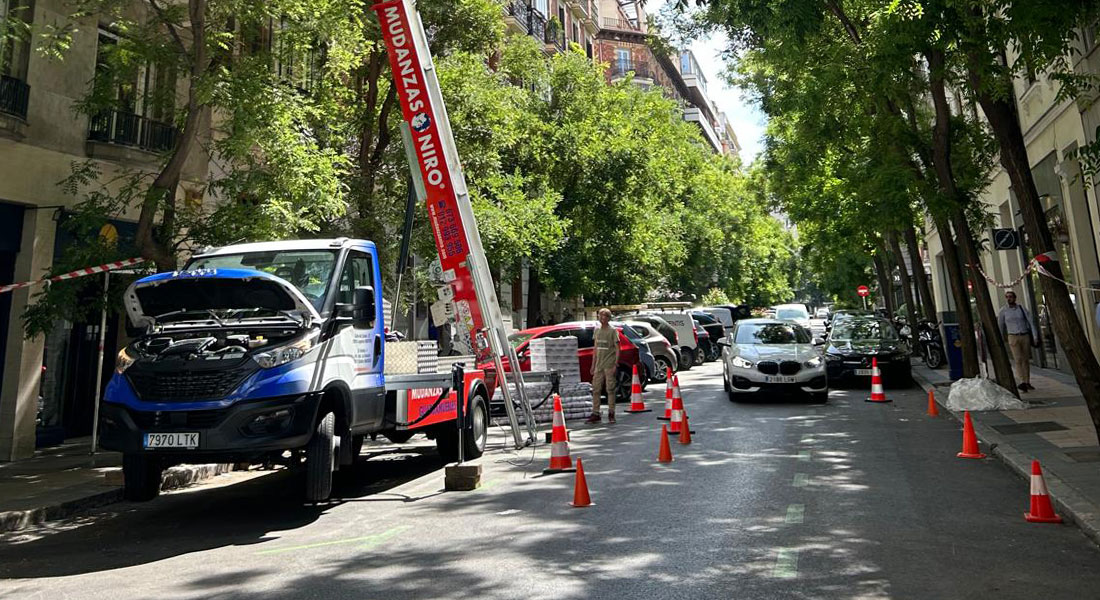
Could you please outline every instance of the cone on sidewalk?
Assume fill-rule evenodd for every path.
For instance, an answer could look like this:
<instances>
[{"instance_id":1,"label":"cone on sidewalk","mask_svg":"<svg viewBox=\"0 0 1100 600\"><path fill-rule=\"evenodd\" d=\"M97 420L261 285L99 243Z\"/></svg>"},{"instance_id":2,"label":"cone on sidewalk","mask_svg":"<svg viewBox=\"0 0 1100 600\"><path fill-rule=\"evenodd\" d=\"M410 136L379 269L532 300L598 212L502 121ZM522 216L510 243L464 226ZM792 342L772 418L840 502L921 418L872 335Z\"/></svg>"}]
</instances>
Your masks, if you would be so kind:
<instances>
[{"instance_id":1,"label":"cone on sidewalk","mask_svg":"<svg viewBox=\"0 0 1100 600\"><path fill-rule=\"evenodd\" d=\"M688 417L686 413L684 413L683 418L684 423L681 429L679 439L679 443L683 445L687 445L692 443L692 439L691 436L692 432L689 424Z\"/></svg>"},{"instance_id":2,"label":"cone on sidewalk","mask_svg":"<svg viewBox=\"0 0 1100 600\"><path fill-rule=\"evenodd\" d=\"M962 451L957 454L958 458L979 459L986 458L986 454L980 452L979 445L974 431L970 414L968 410L964 414L963 444Z\"/></svg>"},{"instance_id":3,"label":"cone on sidewalk","mask_svg":"<svg viewBox=\"0 0 1100 600\"><path fill-rule=\"evenodd\" d=\"M568 438L560 396L554 394L554 408L551 438L551 453L549 467L542 472L545 474L551 474L574 471L569 453Z\"/></svg>"},{"instance_id":4,"label":"cone on sidewalk","mask_svg":"<svg viewBox=\"0 0 1100 600\"><path fill-rule=\"evenodd\" d=\"M573 502L569 503L574 507L587 507L594 504L591 500L583 468L582 460L579 456L576 461L576 471Z\"/></svg>"},{"instance_id":5,"label":"cone on sidewalk","mask_svg":"<svg viewBox=\"0 0 1100 600\"><path fill-rule=\"evenodd\" d=\"M668 463L673 461L668 434L668 429L667 425L662 425L658 458L658 462L663 463Z\"/></svg>"},{"instance_id":6,"label":"cone on sidewalk","mask_svg":"<svg viewBox=\"0 0 1100 600\"><path fill-rule=\"evenodd\" d=\"M666 368L666 373L665 408L663 416L658 416L657 419L667 421L671 419L671 414L673 391L674 384L673 383L674 376L671 371L671 369Z\"/></svg>"},{"instance_id":7,"label":"cone on sidewalk","mask_svg":"<svg viewBox=\"0 0 1100 600\"><path fill-rule=\"evenodd\" d=\"M638 371L638 367L635 363L633 370L631 396L631 402L630 407L624 412L631 413L637 413L652 412L646 406L642 396L642 391Z\"/></svg>"},{"instance_id":8,"label":"cone on sidewalk","mask_svg":"<svg viewBox=\"0 0 1100 600\"><path fill-rule=\"evenodd\" d=\"M927 415L931 417L937 417L939 414L938 407L935 398L933 389L929 389L928 394L928 402Z\"/></svg>"},{"instance_id":9,"label":"cone on sidewalk","mask_svg":"<svg viewBox=\"0 0 1100 600\"><path fill-rule=\"evenodd\" d=\"M871 386L871 392L870 397L865 401L869 402L882 403L890 402L885 395L882 383L881 374L877 364L877 357L872 357L872 363Z\"/></svg>"},{"instance_id":10,"label":"cone on sidewalk","mask_svg":"<svg viewBox=\"0 0 1100 600\"><path fill-rule=\"evenodd\" d=\"M1033 459L1032 464L1030 499L1030 508L1029 513L1025 513L1024 517L1028 522L1049 523L1061 523L1063 519L1054 512L1043 476L1039 461Z\"/></svg>"}]
</instances>

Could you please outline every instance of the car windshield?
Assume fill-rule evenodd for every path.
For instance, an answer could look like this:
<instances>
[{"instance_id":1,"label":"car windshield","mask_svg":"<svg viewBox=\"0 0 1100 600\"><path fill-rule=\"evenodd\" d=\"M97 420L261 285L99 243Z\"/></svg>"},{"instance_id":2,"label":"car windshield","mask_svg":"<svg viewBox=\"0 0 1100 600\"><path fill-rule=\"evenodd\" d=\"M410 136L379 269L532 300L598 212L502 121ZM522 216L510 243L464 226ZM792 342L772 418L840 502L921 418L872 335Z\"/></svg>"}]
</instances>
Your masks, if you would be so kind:
<instances>
[{"instance_id":1,"label":"car windshield","mask_svg":"<svg viewBox=\"0 0 1100 600\"><path fill-rule=\"evenodd\" d=\"M811 340L808 332L801 327L783 323L761 323L757 324L740 324L736 330L735 343L740 344L808 344Z\"/></svg>"},{"instance_id":2,"label":"car windshield","mask_svg":"<svg viewBox=\"0 0 1100 600\"><path fill-rule=\"evenodd\" d=\"M332 250L286 250L282 251L256 252L198 257L189 262L185 269L189 271L203 269L251 269L271 274L285 280L295 286L310 302L316 310L321 311L325 295L332 277L336 260L336 252Z\"/></svg>"},{"instance_id":3,"label":"car windshield","mask_svg":"<svg viewBox=\"0 0 1100 600\"><path fill-rule=\"evenodd\" d=\"M516 333L509 336L509 341L513 348L516 349L525 342L534 337L534 333Z\"/></svg>"},{"instance_id":4,"label":"car windshield","mask_svg":"<svg viewBox=\"0 0 1100 600\"><path fill-rule=\"evenodd\" d=\"M899 339L897 333L892 324L883 319L849 318L833 327L831 337L832 341L895 341Z\"/></svg>"},{"instance_id":5,"label":"car windshield","mask_svg":"<svg viewBox=\"0 0 1100 600\"><path fill-rule=\"evenodd\" d=\"M804 319L808 318L808 314L804 310L796 308L781 308L776 310L776 318L781 319Z\"/></svg>"}]
</instances>

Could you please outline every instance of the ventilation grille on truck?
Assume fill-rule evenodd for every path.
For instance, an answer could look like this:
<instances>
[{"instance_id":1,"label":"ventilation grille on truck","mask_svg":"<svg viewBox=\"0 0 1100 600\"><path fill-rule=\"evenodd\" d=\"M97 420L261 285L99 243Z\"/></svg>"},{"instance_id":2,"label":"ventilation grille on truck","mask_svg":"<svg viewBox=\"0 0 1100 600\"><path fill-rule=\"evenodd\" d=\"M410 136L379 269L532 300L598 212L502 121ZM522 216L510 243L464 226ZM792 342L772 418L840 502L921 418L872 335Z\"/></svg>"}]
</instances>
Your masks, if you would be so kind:
<instances>
[{"instance_id":1,"label":"ventilation grille on truck","mask_svg":"<svg viewBox=\"0 0 1100 600\"><path fill-rule=\"evenodd\" d=\"M195 371L151 372L147 371L127 372L127 376L138 396L143 400L152 402L163 401L189 401L222 398L230 394L241 382L246 377L256 370L251 366L245 366L233 369L222 369Z\"/></svg>"}]
</instances>

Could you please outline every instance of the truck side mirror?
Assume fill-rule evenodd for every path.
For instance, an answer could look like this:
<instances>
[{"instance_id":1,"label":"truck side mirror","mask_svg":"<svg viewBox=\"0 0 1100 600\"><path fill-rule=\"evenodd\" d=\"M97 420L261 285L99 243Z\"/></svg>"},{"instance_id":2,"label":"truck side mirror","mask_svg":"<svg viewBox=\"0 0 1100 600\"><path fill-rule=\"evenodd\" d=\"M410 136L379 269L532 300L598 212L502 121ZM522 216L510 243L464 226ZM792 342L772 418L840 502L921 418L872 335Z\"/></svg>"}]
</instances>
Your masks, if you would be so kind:
<instances>
[{"instance_id":1,"label":"truck side mirror","mask_svg":"<svg viewBox=\"0 0 1100 600\"><path fill-rule=\"evenodd\" d=\"M375 297L373 287L367 286L356 287L353 293L352 314L352 319L355 324L371 325L374 321L376 316L376 308Z\"/></svg>"}]
</instances>

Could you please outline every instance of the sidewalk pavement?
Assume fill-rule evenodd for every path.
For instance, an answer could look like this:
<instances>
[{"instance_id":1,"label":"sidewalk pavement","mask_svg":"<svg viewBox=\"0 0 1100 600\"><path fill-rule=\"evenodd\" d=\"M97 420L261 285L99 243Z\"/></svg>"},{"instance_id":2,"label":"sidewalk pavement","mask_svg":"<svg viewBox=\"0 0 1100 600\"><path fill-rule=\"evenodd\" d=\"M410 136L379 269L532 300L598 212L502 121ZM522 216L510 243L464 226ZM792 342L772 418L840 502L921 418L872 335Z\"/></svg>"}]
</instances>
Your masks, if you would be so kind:
<instances>
[{"instance_id":1,"label":"sidewalk pavement","mask_svg":"<svg viewBox=\"0 0 1100 600\"><path fill-rule=\"evenodd\" d=\"M1027 410L973 411L971 415L976 434L985 445L984 451L999 458L1021 477L1030 480L1032 459L1040 461L1050 495L1062 517L1074 522L1095 542L1100 544L1100 445L1088 410L1073 377L1057 371L1032 367L1031 383L1036 389L1019 395L1031 405ZM942 406L946 405L951 382L946 369L932 370L923 365L913 364L914 377L925 390L934 389L937 402ZM1021 513L1026 512L1028 503L1021 496ZM961 421L961 413L943 411Z\"/></svg>"},{"instance_id":2,"label":"sidewalk pavement","mask_svg":"<svg viewBox=\"0 0 1100 600\"><path fill-rule=\"evenodd\" d=\"M77 438L59 446L37 451L33 458L0 464L0 532L18 530L33 524L65 517L80 511L122 500L121 454L112 452L99 452L94 456L90 454L90 438ZM229 465L181 465L166 470L162 491L185 487L229 470Z\"/></svg>"}]
</instances>

